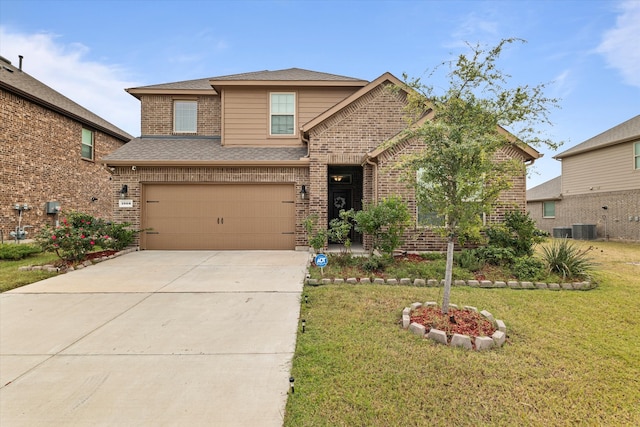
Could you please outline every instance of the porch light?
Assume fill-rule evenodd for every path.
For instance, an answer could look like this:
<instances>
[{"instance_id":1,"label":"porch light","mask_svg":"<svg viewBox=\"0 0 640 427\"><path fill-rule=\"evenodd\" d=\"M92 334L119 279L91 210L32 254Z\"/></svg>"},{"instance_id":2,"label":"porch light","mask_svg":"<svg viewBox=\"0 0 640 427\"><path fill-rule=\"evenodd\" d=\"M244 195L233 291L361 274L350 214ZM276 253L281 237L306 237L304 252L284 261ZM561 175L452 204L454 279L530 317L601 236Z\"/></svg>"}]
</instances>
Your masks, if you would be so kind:
<instances>
[{"instance_id":1,"label":"porch light","mask_svg":"<svg viewBox=\"0 0 640 427\"><path fill-rule=\"evenodd\" d=\"M333 182L341 182L343 178L343 176L341 175L332 175L331 177Z\"/></svg>"},{"instance_id":2,"label":"porch light","mask_svg":"<svg viewBox=\"0 0 640 427\"><path fill-rule=\"evenodd\" d=\"M305 200L307 198L308 194L307 190L305 185L302 185L300 193L299 193L302 200Z\"/></svg>"},{"instance_id":3,"label":"porch light","mask_svg":"<svg viewBox=\"0 0 640 427\"><path fill-rule=\"evenodd\" d=\"M125 184L124 184L121 189L120 192L120 198L123 200L128 192L128 186Z\"/></svg>"}]
</instances>

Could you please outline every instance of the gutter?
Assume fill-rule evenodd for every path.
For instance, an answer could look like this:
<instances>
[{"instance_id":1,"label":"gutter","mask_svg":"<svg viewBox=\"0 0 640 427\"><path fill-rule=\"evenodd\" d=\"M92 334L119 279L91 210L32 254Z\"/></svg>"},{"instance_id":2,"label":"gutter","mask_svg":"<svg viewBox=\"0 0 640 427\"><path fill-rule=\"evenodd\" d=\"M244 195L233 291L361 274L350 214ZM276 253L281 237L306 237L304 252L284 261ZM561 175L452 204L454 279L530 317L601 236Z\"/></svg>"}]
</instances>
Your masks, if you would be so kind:
<instances>
[{"instance_id":1,"label":"gutter","mask_svg":"<svg viewBox=\"0 0 640 427\"><path fill-rule=\"evenodd\" d=\"M302 158L298 160L264 161L232 161L198 160L113 160L103 159L99 162L107 166L126 166L159 167L186 167L190 166L213 167L217 166L224 167L250 166L263 167L308 167L310 162L309 158Z\"/></svg>"}]
</instances>

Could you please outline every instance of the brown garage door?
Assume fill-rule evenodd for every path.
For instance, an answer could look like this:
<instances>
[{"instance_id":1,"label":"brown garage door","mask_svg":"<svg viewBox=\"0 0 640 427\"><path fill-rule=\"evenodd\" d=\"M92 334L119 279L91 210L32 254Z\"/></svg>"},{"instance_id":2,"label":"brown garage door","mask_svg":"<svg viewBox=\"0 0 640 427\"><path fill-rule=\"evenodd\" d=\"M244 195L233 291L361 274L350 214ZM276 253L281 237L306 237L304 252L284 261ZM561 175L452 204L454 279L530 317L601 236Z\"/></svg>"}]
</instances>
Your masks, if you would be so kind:
<instances>
[{"instance_id":1,"label":"brown garage door","mask_svg":"<svg viewBox=\"0 0 640 427\"><path fill-rule=\"evenodd\" d=\"M143 233L141 245L145 249L180 250L195 250L294 249L295 245L295 192L292 184L150 184L143 187L143 227L152 229Z\"/></svg>"}]
</instances>

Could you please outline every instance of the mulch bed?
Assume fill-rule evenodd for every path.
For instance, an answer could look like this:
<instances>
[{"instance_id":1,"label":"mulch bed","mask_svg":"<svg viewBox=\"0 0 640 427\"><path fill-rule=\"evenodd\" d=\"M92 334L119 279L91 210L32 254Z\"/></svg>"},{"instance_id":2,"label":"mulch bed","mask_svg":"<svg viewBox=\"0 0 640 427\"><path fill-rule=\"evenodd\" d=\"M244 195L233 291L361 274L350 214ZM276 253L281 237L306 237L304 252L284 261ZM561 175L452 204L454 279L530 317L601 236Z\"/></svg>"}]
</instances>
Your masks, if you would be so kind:
<instances>
[{"instance_id":1,"label":"mulch bed","mask_svg":"<svg viewBox=\"0 0 640 427\"><path fill-rule=\"evenodd\" d=\"M473 337L482 336L486 336L491 337L496 330L492 323L475 311L450 308L447 314L443 314L440 307L420 307L411 313L410 321L424 325L428 331L433 328L444 331L450 337L456 333Z\"/></svg>"}]
</instances>

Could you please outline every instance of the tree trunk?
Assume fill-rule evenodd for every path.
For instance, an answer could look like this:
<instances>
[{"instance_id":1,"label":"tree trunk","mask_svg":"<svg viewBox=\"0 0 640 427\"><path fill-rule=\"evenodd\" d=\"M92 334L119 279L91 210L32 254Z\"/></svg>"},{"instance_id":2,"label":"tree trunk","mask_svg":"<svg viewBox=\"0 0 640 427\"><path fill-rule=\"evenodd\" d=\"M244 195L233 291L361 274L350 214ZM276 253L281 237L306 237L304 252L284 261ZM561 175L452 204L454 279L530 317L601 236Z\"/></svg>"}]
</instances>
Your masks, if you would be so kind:
<instances>
[{"instance_id":1,"label":"tree trunk","mask_svg":"<svg viewBox=\"0 0 640 427\"><path fill-rule=\"evenodd\" d=\"M454 248L454 238L450 235L448 239L447 248L446 270L445 275L444 293L442 307L442 313L446 314L448 313L451 287L452 281L453 258Z\"/></svg>"}]
</instances>

